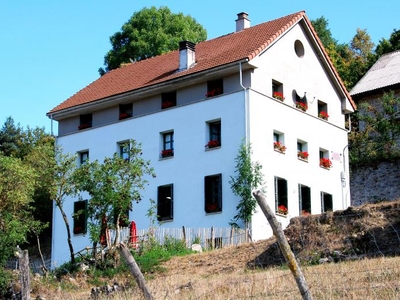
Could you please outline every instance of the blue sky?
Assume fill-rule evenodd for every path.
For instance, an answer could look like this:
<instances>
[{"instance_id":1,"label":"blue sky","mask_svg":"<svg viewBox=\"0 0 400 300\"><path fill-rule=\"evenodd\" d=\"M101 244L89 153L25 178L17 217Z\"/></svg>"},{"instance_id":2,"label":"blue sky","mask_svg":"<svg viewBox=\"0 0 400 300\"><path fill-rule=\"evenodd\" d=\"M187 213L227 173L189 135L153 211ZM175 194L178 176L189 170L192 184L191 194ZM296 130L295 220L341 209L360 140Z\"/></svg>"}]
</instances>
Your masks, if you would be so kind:
<instances>
[{"instance_id":1,"label":"blue sky","mask_svg":"<svg viewBox=\"0 0 400 300\"><path fill-rule=\"evenodd\" d=\"M109 37L119 30L135 11L152 6L168 6L174 14L181 12L194 18L207 30L208 40L234 31L237 12L248 12L251 26L296 12L304 10L311 21L323 16L328 20L333 37L341 43L348 43L356 33L357 28L366 29L376 45L382 38L389 38L394 29L400 29L397 16L400 9L400 1L390 0L379 6L378 2L361 0L313 1L309 0L297 1L231 1L224 0L178 1L80 0L0 0L0 127L4 124L6 118L10 116L23 127L44 127L47 132L51 133L51 122L46 115L48 111L99 77L98 68L103 66L104 55L111 49ZM53 126L55 135L57 126L55 121Z\"/></svg>"}]
</instances>

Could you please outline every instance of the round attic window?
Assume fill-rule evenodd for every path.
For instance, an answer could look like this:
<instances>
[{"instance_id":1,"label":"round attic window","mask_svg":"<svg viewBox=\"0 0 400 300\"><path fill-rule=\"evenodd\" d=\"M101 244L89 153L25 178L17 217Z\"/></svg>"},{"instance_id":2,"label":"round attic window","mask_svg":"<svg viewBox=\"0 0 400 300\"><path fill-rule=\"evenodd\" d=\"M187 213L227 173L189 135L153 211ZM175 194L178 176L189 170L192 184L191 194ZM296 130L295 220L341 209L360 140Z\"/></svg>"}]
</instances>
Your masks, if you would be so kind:
<instances>
[{"instance_id":1,"label":"round attic window","mask_svg":"<svg viewBox=\"0 0 400 300\"><path fill-rule=\"evenodd\" d=\"M296 55L301 58L302 57L304 56L304 47L301 41L300 40L296 40L294 44L294 47Z\"/></svg>"}]
</instances>

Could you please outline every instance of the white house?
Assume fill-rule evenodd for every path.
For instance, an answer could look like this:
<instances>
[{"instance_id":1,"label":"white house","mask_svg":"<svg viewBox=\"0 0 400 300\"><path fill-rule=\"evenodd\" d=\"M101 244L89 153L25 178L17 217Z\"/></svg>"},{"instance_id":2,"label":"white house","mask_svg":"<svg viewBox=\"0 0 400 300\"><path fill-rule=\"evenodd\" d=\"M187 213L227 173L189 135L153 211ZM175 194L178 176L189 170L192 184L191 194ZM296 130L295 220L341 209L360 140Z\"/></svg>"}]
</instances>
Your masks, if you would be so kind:
<instances>
[{"instance_id":1,"label":"white house","mask_svg":"<svg viewBox=\"0 0 400 300\"><path fill-rule=\"evenodd\" d=\"M48 112L46 116L58 122L58 143L68 153L78 153L79 159L101 160L119 150L123 156L124 142L132 138L141 143L144 157L150 160L157 174L143 194L142 201L134 205L129 217L136 222L138 229L148 228L149 222L146 213L152 198L157 201L161 227L226 227L235 214L239 199L231 191L229 180L235 173L235 160L240 144L244 139L252 145L254 161L258 161L263 167L265 193L269 206L276 210L278 218L285 228L291 218L302 213L317 214L328 210L345 209L350 203L346 116L355 110L355 105L339 77L304 11L302 11L251 27L247 13L238 14L235 32L197 44L182 42L179 49L156 57L129 64L105 74ZM52 262L59 264L69 259L65 226L58 210L54 208ZM252 238L256 240L271 237L272 231L259 209L253 217L250 225ZM85 230L77 230L72 239L75 249L79 250L90 244ZM84 203L71 198L63 204L72 224L74 210L84 207ZM273 146L278 142L287 149L283 152ZM284 96L284 101L273 96ZM286 211L278 211L284 205Z\"/></svg>"}]
</instances>

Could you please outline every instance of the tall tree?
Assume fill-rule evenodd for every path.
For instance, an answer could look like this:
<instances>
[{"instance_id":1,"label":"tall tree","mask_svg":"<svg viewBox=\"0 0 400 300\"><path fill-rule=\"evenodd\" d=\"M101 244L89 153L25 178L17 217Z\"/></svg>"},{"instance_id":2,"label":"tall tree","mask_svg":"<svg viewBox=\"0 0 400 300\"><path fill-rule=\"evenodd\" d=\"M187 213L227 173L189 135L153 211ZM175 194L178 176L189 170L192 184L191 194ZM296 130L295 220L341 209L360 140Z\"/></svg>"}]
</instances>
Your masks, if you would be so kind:
<instances>
[{"instance_id":1,"label":"tall tree","mask_svg":"<svg viewBox=\"0 0 400 300\"><path fill-rule=\"evenodd\" d=\"M110 37L112 48L105 56L104 61L105 68L100 68L98 72L102 75L111 70L118 68L121 64L148 58L165 53L169 51L178 49L179 41L188 40L195 43L203 41L207 38L206 30L193 18L190 15L186 16L181 13L175 14L171 12L169 8L164 6L159 8L153 7L146 8L134 13L130 19L122 26L121 30Z\"/></svg>"},{"instance_id":2,"label":"tall tree","mask_svg":"<svg viewBox=\"0 0 400 300\"><path fill-rule=\"evenodd\" d=\"M252 152L251 147L244 142L240 146L238 153L235 159L236 166L235 171L236 175L231 177L230 182L233 193L241 198L236 208L237 212L230 224L232 226L239 227L238 222L239 220L244 222L246 229L248 229L249 223L251 220L252 216L256 209L257 203L256 199L253 197L252 192L256 189L263 183L262 166L257 162L252 162L251 157Z\"/></svg>"}]
</instances>

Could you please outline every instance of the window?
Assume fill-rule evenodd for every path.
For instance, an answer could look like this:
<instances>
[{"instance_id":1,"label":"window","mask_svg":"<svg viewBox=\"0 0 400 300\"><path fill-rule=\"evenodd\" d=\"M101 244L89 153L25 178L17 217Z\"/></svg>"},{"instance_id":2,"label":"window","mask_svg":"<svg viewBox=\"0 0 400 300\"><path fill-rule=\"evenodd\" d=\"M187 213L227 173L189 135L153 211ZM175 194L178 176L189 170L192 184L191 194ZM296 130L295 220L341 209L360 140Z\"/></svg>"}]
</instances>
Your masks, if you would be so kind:
<instances>
[{"instance_id":1,"label":"window","mask_svg":"<svg viewBox=\"0 0 400 300\"><path fill-rule=\"evenodd\" d=\"M85 114L80 116L80 123L78 127L79 131L80 130L92 127L92 114Z\"/></svg>"},{"instance_id":2,"label":"window","mask_svg":"<svg viewBox=\"0 0 400 300\"><path fill-rule=\"evenodd\" d=\"M309 154L308 151L308 144L305 142L301 140L297 140L297 157L302 160L307 161L308 159Z\"/></svg>"},{"instance_id":3,"label":"window","mask_svg":"<svg viewBox=\"0 0 400 300\"><path fill-rule=\"evenodd\" d=\"M74 202L73 224L73 233L76 234L85 234L87 231L87 200L83 200L85 201L80 201Z\"/></svg>"},{"instance_id":4,"label":"window","mask_svg":"<svg viewBox=\"0 0 400 300\"><path fill-rule=\"evenodd\" d=\"M306 215L310 215L311 213L311 195L310 188L307 186L300 184L299 185L299 214L303 216Z\"/></svg>"},{"instance_id":5,"label":"window","mask_svg":"<svg viewBox=\"0 0 400 300\"><path fill-rule=\"evenodd\" d=\"M132 103L128 103L130 104L121 104L119 107L119 120L121 120L132 117Z\"/></svg>"},{"instance_id":6,"label":"window","mask_svg":"<svg viewBox=\"0 0 400 300\"><path fill-rule=\"evenodd\" d=\"M221 146L221 121L216 121L212 122L209 122L208 124L209 134L209 138L206 147L209 149L219 147Z\"/></svg>"},{"instance_id":7,"label":"window","mask_svg":"<svg viewBox=\"0 0 400 300\"><path fill-rule=\"evenodd\" d=\"M286 149L286 147L284 141L284 134L280 132L276 131L274 131L273 134L274 141L273 146L275 151L277 151L281 153L285 153Z\"/></svg>"},{"instance_id":8,"label":"window","mask_svg":"<svg viewBox=\"0 0 400 300\"><path fill-rule=\"evenodd\" d=\"M325 120L328 120L329 117L328 112L327 104L319 100L318 101L318 117Z\"/></svg>"},{"instance_id":9,"label":"window","mask_svg":"<svg viewBox=\"0 0 400 300\"><path fill-rule=\"evenodd\" d=\"M157 217L158 221L173 220L173 185L171 184L169 185L159 186L158 189L157 213Z\"/></svg>"},{"instance_id":10,"label":"window","mask_svg":"<svg viewBox=\"0 0 400 300\"><path fill-rule=\"evenodd\" d=\"M301 41L300 40L296 40L294 44L294 49L296 54L299 58L303 57L305 52L304 47Z\"/></svg>"},{"instance_id":11,"label":"window","mask_svg":"<svg viewBox=\"0 0 400 300\"><path fill-rule=\"evenodd\" d=\"M129 158L130 145L129 142L120 142L122 143L118 143L119 156L124 159L126 160L130 159Z\"/></svg>"},{"instance_id":12,"label":"window","mask_svg":"<svg viewBox=\"0 0 400 300\"><path fill-rule=\"evenodd\" d=\"M275 205L276 213L278 213L282 215L287 215L288 213L288 197L287 184L287 180L284 179L279 177L275 177L274 179L275 193Z\"/></svg>"},{"instance_id":13,"label":"window","mask_svg":"<svg viewBox=\"0 0 400 300\"><path fill-rule=\"evenodd\" d=\"M330 169L332 165L332 163L330 159L329 158L329 152L327 150L323 149L320 148L319 152L320 158L320 164L319 162L320 167L327 169Z\"/></svg>"},{"instance_id":14,"label":"window","mask_svg":"<svg viewBox=\"0 0 400 300\"><path fill-rule=\"evenodd\" d=\"M172 91L174 92L164 93L161 96L161 108L164 109L176 106L176 91Z\"/></svg>"},{"instance_id":15,"label":"window","mask_svg":"<svg viewBox=\"0 0 400 300\"><path fill-rule=\"evenodd\" d=\"M321 208L322 212L333 211L333 204L332 195L324 192L321 192Z\"/></svg>"},{"instance_id":16,"label":"window","mask_svg":"<svg viewBox=\"0 0 400 300\"><path fill-rule=\"evenodd\" d=\"M293 93L293 99L295 103L295 107L300 110L304 112L308 110L308 103L306 95L306 93L300 90L294 90Z\"/></svg>"},{"instance_id":17,"label":"window","mask_svg":"<svg viewBox=\"0 0 400 300\"><path fill-rule=\"evenodd\" d=\"M272 94L273 98L277 99L281 101L285 100L283 92L283 87L282 83L278 82L279 81L272 80Z\"/></svg>"},{"instance_id":18,"label":"window","mask_svg":"<svg viewBox=\"0 0 400 300\"><path fill-rule=\"evenodd\" d=\"M174 133L172 132L168 132L166 133L162 133L162 147L161 156L162 158L174 156Z\"/></svg>"},{"instance_id":19,"label":"window","mask_svg":"<svg viewBox=\"0 0 400 300\"><path fill-rule=\"evenodd\" d=\"M89 151L81 151L83 152L79 152L79 161L80 165L84 164L87 160L88 162L89 156Z\"/></svg>"},{"instance_id":20,"label":"window","mask_svg":"<svg viewBox=\"0 0 400 300\"><path fill-rule=\"evenodd\" d=\"M206 176L205 179L205 212L207 213L220 212L222 211L222 174L218 174L216 175Z\"/></svg>"},{"instance_id":21,"label":"window","mask_svg":"<svg viewBox=\"0 0 400 300\"><path fill-rule=\"evenodd\" d=\"M218 79L216 80L208 81L207 84L207 90L206 97L211 97L219 95L223 93L223 81L222 79Z\"/></svg>"}]
</instances>

